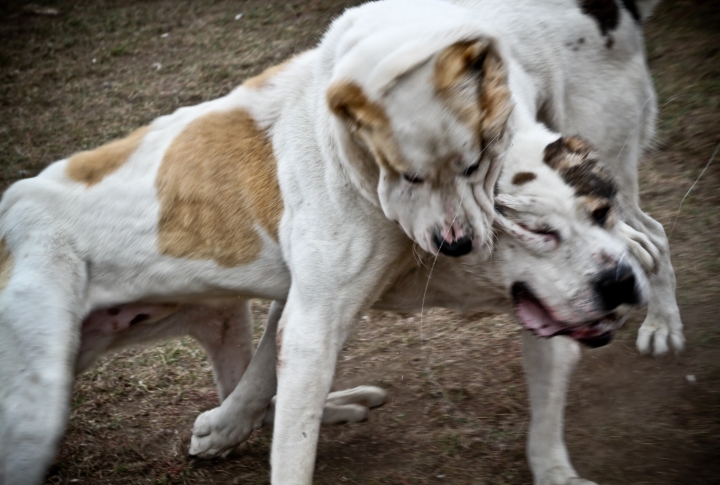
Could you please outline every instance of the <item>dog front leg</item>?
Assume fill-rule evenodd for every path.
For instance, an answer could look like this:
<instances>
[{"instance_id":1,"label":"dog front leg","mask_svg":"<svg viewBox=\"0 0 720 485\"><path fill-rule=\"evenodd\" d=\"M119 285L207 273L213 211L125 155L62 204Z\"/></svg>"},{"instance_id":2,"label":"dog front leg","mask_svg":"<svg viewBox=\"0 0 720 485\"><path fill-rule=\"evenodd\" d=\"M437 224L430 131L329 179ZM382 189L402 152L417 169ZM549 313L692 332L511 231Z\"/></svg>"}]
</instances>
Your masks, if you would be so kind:
<instances>
[{"instance_id":1,"label":"dog front leg","mask_svg":"<svg viewBox=\"0 0 720 485\"><path fill-rule=\"evenodd\" d=\"M676 280L670 257L669 243L662 225L642 212L637 206L635 213L635 218L630 217L628 223L635 224L637 230L643 230L660 252L656 272L648 275L651 290L648 303L648 313L638 332L637 347L643 353L652 353L656 355L666 354L671 347L676 351L680 351L684 348L685 340L682 322L675 294Z\"/></svg>"},{"instance_id":2,"label":"dog front leg","mask_svg":"<svg viewBox=\"0 0 720 485\"><path fill-rule=\"evenodd\" d=\"M683 333L683 326L675 294L676 281L671 261L669 243L662 225L640 209L638 175L637 166L641 154L640 149L641 144L639 131L627 139L619 153L609 153L606 159L617 161L614 170L618 175L616 179L619 186L619 200L624 210L624 222L634 230L644 234L650 243L645 249L653 247L656 257L653 272L648 275L650 291L647 316L639 330L636 345L642 353L664 354L671 348L680 352L684 347L685 339Z\"/></svg>"},{"instance_id":3,"label":"dog front leg","mask_svg":"<svg viewBox=\"0 0 720 485\"><path fill-rule=\"evenodd\" d=\"M272 485L310 485L312 481L319 430L325 404L333 379L337 357L344 343L351 323L356 315L363 299L347 298L348 294L342 291L334 301L321 301L300 297L313 293L299 290L293 285L279 328L277 372L278 384L271 462Z\"/></svg>"},{"instance_id":4,"label":"dog front leg","mask_svg":"<svg viewBox=\"0 0 720 485\"><path fill-rule=\"evenodd\" d=\"M573 370L580 358L580 349L578 343L566 337L555 337L548 339L537 338L529 332L523 332L523 361L529 393L531 408L531 423L528 435L527 454L535 485L593 485L593 482L578 478L577 474L570 462L564 439L564 411L569 380Z\"/></svg>"}]
</instances>

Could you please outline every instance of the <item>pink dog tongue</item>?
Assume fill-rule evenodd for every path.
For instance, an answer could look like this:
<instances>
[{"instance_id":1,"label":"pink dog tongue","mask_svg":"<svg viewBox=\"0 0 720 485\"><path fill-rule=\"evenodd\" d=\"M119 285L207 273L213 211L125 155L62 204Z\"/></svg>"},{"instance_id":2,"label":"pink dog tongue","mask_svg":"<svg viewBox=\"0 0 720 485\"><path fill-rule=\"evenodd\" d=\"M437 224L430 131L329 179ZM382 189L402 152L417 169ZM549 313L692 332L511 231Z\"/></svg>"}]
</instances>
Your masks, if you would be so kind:
<instances>
[{"instance_id":1,"label":"pink dog tongue","mask_svg":"<svg viewBox=\"0 0 720 485\"><path fill-rule=\"evenodd\" d=\"M522 296L518 300L515 306L515 312L517 317L526 328L532 331L537 335L541 337L550 337L565 329L562 324L554 320L546 310L537 302L530 298Z\"/></svg>"}]
</instances>

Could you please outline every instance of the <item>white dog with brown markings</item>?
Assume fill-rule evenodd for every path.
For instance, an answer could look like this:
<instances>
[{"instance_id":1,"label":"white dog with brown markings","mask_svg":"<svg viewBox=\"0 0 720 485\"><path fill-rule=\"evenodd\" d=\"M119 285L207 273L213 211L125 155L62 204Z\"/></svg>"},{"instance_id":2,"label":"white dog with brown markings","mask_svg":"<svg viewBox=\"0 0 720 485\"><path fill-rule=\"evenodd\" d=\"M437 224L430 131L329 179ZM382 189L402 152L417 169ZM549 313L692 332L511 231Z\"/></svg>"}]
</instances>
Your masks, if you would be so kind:
<instances>
[{"instance_id":1,"label":"white dog with brown markings","mask_svg":"<svg viewBox=\"0 0 720 485\"><path fill-rule=\"evenodd\" d=\"M264 339L252 363L248 297L287 301L272 308L269 331L278 323L277 395L271 476L274 484L311 483L317 437L324 405L328 421L361 418L365 406L382 403L383 393L371 387L327 398L338 353L356 317L371 305L402 309L419 305L418 280L425 270L413 257L413 243L430 255L462 256L478 248L464 261L441 256L430 281L426 304L475 309L506 302L511 289L521 323L541 337L565 333L576 339L602 344L626 308L647 301L645 278L635 259L649 269L656 265L655 249L647 238L616 219L615 188L582 141L553 134L535 120L537 91L529 67L518 62L512 36L472 17L467 10L434 1L393 1L354 8L335 22L318 47L250 81L223 98L162 117L129 137L55 163L37 177L14 184L0 203L2 258L0 305L0 484L40 483L65 426L74 371L88 367L103 350L124 344L191 333L208 349L224 406L197 419L192 451L205 456L226 451L262 420L275 389L273 339ZM572 339L526 340L533 413L529 453L538 483L577 483L562 438L562 412L567 379L578 352ZM498 201L506 215L498 218L502 233L492 262L482 260L493 216L493 192L504 157L508 160Z\"/></svg>"}]
</instances>

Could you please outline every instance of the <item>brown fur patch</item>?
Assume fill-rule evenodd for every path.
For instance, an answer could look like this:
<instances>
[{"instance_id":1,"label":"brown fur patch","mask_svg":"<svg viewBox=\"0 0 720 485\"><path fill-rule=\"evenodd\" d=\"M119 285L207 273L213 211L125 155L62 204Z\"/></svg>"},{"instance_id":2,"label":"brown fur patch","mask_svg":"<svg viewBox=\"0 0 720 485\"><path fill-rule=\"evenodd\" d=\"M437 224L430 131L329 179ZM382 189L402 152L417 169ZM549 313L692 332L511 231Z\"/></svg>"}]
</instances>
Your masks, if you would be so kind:
<instances>
[{"instance_id":1,"label":"brown fur patch","mask_svg":"<svg viewBox=\"0 0 720 485\"><path fill-rule=\"evenodd\" d=\"M512 180L512 184L517 185L523 185L537 178L536 174L529 172L518 172L513 176Z\"/></svg>"},{"instance_id":2,"label":"brown fur patch","mask_svg":"<svg viewBox=\"0 0 720 485\"><path fill-rule=\"evenodd\" d=\"M160 252L171 256L195 259L212 259L222 266L231 267L250 262L256 259L262 248L262 241L254 226L258 224L277 240L279 222L284 209L276 174L277 167L270 141L245 110L228 111L212 113L190 123L167 150L157 176L156 184L161 207L158 225L158 243Z\"/></svg>"},{"instance_id":3,"label":"brown fur patch","mask_svg":"<svg viewBox=\"0 0 720 485\"><path fill-rule=\"evenodd\" d=\"M610 200L614 197L617 191L616 185L610 174L600 162L594 158L593 147L579 137L563 137L548 145L544 152L544 160L547 165L558 171L566 183L573 187L578 196L589 196L598 197Z\"/></svg>"},{"instance_id":4,"label":"brown fur patch","mask_svg":"<svg viewBox=\"0 0 720 485\"><path fill-rule=\"evenodd\" d=\"M272 78L287 67L287 64L293 59L291 58L278 65L272 66L266 69L260 74L256 76L250 78L246 80L243 84L243 86L254 89L260 89L266 86L270 80Z\"/></svg>"},{"instance_id":5,"label":"brown fur patch","mask_svg":"<svg viewBox=\"0 0 720 485\"><path fill-rule=\"evenodd\" d=\"M328 89L326 96L329 108L334 114L347 123L352 134L363 141L366 147L372 154L377 164L398 173L405 173L408 169L408 165L400 154L395 141L389 119L381 106L369 100L360 86L349 81L332 84ZM370 169L366 167L364 171L370 176ZM357 155L361 158L363 154L358 151Z\"/></svg>"},{"instance_id":6,"label":"brown fur patch","mask_svg":"<svg viewBox=\"0 0 720 485\"><path fill-rule=\"evenodd\" d=\"M389 120L382 107L368 99L362 88L355 83L350 81L335 83L329 87L326 94L327 103L332 112L339 117L363 126L378 128L385 126L389 126Z\"/></svg>"},{"instance_id":7,"label":"brown fur patch","mask_svg":"<svg viewBox=\"0 0 720 485\"><path fill-rule=\"evenodd\" d=\"M0 240L0 291L4 290L11 276L14 265L14 259L7 247L5 239L4 238Z\"/></svg>"},{"instance_id":8,"label":"brown fur patch","mask_svg":"<svg viewBox=\"0 0 720 485\"><path fill-rule=\"evenodd\" d=\"M433 80L436 91L453 104L457 104L454 108L460 113L462 118L467 122L474 124L479 123L479 114L476 106L468 105L457 98L457 88L467 80L468 76L481 73L482 66L489 46L489 41L483 40L474 41L458 42L446 48L439 54L434 67Z\"/></svg>"},{"instance_id":9,"label":"brown fur patch","mask_svg":"<svg viewBox=\"0 0 720 485\"><path fill-rule=\"evenodd\" d=\"M496 143L503 136L506 123L513 107L508 85L506 68L490 39L478 39L471 41L465 41L456 43L447 48L439 54L434 69L433 82L438 93L458 115L462 121L474 127L483 148L489 147L489 155L496 156L502 151L502 143ZM462 94L468 81L472 82L477 81L477 104L467 103L467 95Z\"/></svg>"},{"instance_id":10,"label":"brown fur patch","mask_svg":"<svg viewBox=\"0 0 720 485\"><path fill-rule=\"evenodd\" d=\"M98 183L105 177L122 166L137 148L148 131L148 126L136 130L128 136L122 139L113 141L93 150L77 153L69 159L66 168L66 173L72 180L92 186Z\"/></svg>"}]
</instances>

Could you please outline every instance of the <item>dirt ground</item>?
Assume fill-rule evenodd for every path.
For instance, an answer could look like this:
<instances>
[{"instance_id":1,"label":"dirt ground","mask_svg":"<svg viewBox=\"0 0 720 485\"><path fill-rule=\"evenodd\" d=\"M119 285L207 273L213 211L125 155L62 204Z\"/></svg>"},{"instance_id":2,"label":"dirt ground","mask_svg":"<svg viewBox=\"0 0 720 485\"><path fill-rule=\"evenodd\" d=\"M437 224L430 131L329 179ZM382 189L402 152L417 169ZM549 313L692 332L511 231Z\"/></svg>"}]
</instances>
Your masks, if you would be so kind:
<instances>
[{"instance_id":1,"label":"dirt ground","mask_svg":"<svg viewBox=\"0 0 720 485\"><path fill-rule=\"evenodd\" d=\"M720 479L720 255L720 160L715 160L685 200L675 223L681 200L705 167L720 139L720 7L712 0L665 1L646 27L648 55L662 107L655 145L640 167L643 206L670 231L680 304L689 342L684 354L656 359L639 355L632 344L643 315L636 315L612 346L586 352L570 389L565 433L573 462L583 477L605 484L716 484ZM330 20L353 2L322 0L283 2L243 1L101 1L77 0L42 3L59 11L59 15L38 15L23 2L0 2L0 185L35 174L53 160L126 134L163 113L225 94L245 78L313 44ZM336 389L371 382L389 390L391 398L385 406L372 412L370 422L322 429L316 469L317 484L517 484L532 483L523 452L529 418L521 364L518 326L510 317L472 318L434 310L424 316L425 341L420 341L419 316L372 313L361 324L340 357ZM198 413L216 406L217 398L203 351L188 338L156 347L126 351L107 358L76 382L68 431L46 482L54 484L241 484L268 483L269 430L260 430L227 459L207 462L186 457L192 423ZM255 312L259 336L268 304L257 301Z\"/></svg>"}]
</instances>

